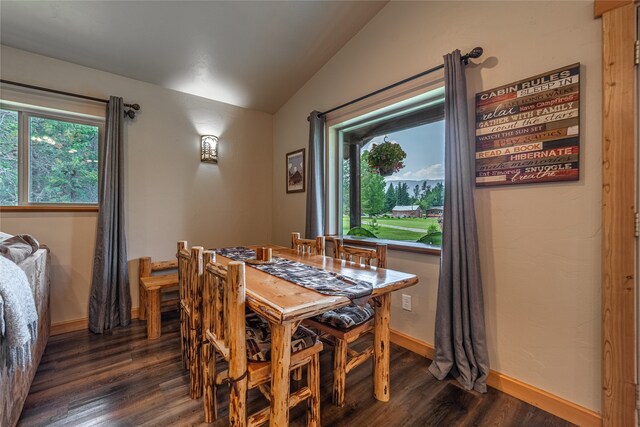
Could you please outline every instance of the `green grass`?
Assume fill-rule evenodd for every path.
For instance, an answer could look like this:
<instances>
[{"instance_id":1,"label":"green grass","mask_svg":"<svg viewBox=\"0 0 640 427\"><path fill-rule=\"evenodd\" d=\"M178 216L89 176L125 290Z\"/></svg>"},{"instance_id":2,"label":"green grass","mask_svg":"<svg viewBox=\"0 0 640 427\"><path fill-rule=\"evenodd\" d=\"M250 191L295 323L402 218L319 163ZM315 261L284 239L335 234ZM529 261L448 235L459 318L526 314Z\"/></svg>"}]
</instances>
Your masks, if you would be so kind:
<instances>
[{"instance_id":1,"label":"green grass","mask_svg":"<svg viewBox=\"0 0 640 427\"><path fill-rule=\"evenodd\" d=\"M415 242L425 234L422 233L404 230L392 229L393 228L380 227L379 231L376 234L375 230L374 232L380 239L401 240L410 241Z\"/></svg>"},{"instance_id":2,"label":"green grass","mask_svg":"<svg viewBox=\"0 0 640 427\"><path fill-rule=\"evenodd\" d=\"M417 228L424 229L426 232L430 224L434 224L437 225L437 221L436 218L376 218L379 225L380 224L387 224L400 226L412 228Z\"/></svg>"},{"instance_id":3,"label":"green grass","mask_svg":"<svg viewBox=\"0 0 640 427\"><path fill-rule=\"evenodd\" d=\"M371 227L367 225L371 220L368 218L363 218L363 227L373 232L378 238L385 239L411 241L415 242L427 233L427 230L430 224L437 224L436 218L376 218L379 226L378 231L373 231ZM394 225L411 228L424 229L424 232L419 232L386 227L383 225ZM343 216L343 229L345 233L350 229L349 216Z\"/></svg>"}]
</instances>

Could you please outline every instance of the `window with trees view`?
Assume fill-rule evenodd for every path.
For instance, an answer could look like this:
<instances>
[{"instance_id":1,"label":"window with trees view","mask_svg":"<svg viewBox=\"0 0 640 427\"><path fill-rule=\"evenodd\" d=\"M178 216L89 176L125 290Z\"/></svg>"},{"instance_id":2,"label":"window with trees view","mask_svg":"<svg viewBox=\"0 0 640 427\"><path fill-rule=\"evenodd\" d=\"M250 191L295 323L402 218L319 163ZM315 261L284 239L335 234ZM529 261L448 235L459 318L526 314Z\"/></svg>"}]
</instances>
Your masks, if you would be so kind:
<instances>
[{"instance_id":1,"label":"window with trees view","mask_svg":"<svg viewBox=\"0 0 640 427\"><path fill-rule=\"evenodd\" d=\"M98 149L102 124L81 118L44 114L27 111L1 108L0 113L0 206L11 206L53 204L98 204Z\"/></svg>"},{"instance_id":2,"label":"window with trees view","mask_svg":"<svg viewBox=\"0 0 640 427\"><path fill-rule=\"evenodd\" d=\"M342 234L363 237L421 243L437 247L441 246L443 208L444 202L444 120L443 99L407 110L363 121L339 130L343 153L342 178Z\"/></svg>"}]
</instances>

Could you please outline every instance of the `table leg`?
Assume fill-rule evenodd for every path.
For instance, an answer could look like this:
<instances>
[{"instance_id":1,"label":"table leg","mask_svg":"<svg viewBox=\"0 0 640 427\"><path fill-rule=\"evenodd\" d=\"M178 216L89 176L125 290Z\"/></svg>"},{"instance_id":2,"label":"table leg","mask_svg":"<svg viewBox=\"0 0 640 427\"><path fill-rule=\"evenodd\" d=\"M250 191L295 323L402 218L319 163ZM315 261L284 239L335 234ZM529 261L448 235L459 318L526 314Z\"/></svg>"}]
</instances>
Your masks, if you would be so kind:
<instances>
[{"instance_id":1,"label":"table leg","mask_svg":"<svg viewBox=\"0 0 640 427\"><path fill-rule=\"evenodd\" d=\"M146 292L145 304L147 305L146 315L147 319L147 331L148 339L156 339L160 337L161 333L161 321L160 298L160 289L153 289Z\"/></svg>"},{"instance_id":2,"label":"table leg","mask_svg":"<svg viewBox=\"0 0 640 427\"><path fill-rule=\"evenodd\" d=\"M374 350L374 396L377 400L385 402L389 401L390 395L390 383L389 379L390 361L390 294L387 293L378 297L380 305L375 308Z\"/></svg>"},{"instance_id":3,"label":"table leg","mask_svg":"<svg viewBox=\"0 0 640 427\"><path fill-rule=\"evenodd\" d=\"M288 402L290 386L291 339L292 329L291 323L277 324L279 323L270 323L272 340L271 357L272 372L271 389L270 426L283 427L288 426L289 418L289 407Z\"/></svg>"}]
</instances>

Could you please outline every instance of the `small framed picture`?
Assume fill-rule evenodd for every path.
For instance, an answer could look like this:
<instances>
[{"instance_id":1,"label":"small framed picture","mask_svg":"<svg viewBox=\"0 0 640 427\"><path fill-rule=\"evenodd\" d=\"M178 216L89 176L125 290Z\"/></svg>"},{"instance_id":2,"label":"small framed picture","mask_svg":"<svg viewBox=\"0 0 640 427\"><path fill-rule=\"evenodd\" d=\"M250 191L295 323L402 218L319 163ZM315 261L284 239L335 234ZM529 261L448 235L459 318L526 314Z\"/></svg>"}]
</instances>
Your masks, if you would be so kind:
<instances>
[{"instance_id":1,"label":"small framed picture","mask_svg":"<svg viewBox=\"0 0 640 427\"><path fill-rule=\"evenodd\" d=\"M286 154L286 164L287 170L286 177L287 181L286 186L286 192L289 193L305 192L305 149L303 148Z\"/></svg>"}]
</instances>

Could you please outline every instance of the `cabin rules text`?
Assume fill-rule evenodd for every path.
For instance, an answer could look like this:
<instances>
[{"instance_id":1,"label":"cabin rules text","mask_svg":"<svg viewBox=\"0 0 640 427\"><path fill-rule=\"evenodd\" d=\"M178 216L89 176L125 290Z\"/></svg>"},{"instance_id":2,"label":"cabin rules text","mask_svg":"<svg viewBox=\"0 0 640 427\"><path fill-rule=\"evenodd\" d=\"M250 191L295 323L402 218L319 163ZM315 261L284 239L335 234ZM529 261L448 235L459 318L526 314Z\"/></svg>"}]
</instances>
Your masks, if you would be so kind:
<instances>
[{"instance_id":1,"label":"cabin rules text","mask_svg":"<svg viewBox=\"0 0 640 427\"><path fill-rule=\"evenodd\" d=\"M559 181L574 181L579 179L579 141L580 63L566 67L476 94L476 121L475 134L476 156L476 186L485 186Z\"/></svg>"}]
</instances>

